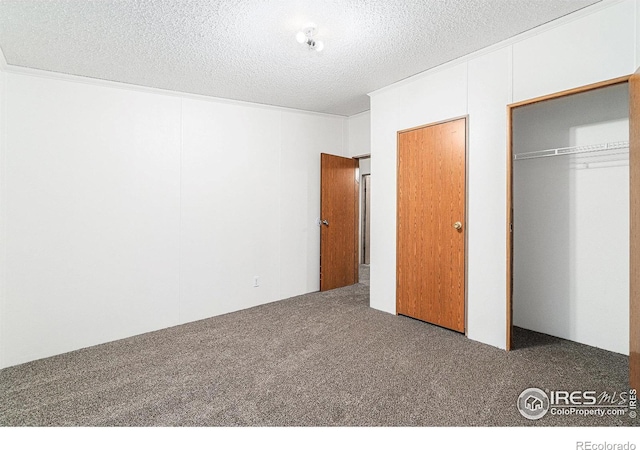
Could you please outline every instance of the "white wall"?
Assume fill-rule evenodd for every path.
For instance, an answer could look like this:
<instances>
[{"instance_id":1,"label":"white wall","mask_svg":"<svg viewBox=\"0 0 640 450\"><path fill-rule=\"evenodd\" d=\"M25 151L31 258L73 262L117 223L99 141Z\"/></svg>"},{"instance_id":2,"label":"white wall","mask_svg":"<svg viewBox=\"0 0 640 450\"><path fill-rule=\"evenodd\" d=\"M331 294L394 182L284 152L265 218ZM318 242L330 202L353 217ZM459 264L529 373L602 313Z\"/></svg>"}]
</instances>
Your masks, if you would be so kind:
<instances>
[{"instance_id":1,"label":"white wall","mask_svg":"<svg viewBox=\"0 0 640 450\"><path fill-rule=\"evenodd\" d=\"M514 325L628 355L629 337L629 180L628 155L602 153L514 161ZM628 140L628 86L620 85L596 91L519 108L514 111L514 152L518 153L577 145L589 145Z\"/></svg>"},{"instance_id":2,"label":"white wall","mask_svg":"<svg viewBox=\"0 0 640 450\"><path fill-rule=\"evenodd\" d=\"M339 117L308 115L285 111L282 117L281 187L280 220L281 264L280 268L281 290L280 299L319 289L320 233L316 220L320 215L320 153L329 153L346 157L346 147L340 149L341 134L346 128L346 119Z\"/></svg>"},{"instance_id":3,"label":"white wall","mask_svg":"<svg viewBox=\"0 0 640 450\"><path fill-rule=\"evenodd\" d=\"M4 148L6 135L5 130L5 90L6 75L4 71L6 64L1 48L0 50L0 339L3 333L3 324L2 317L3 317L6 294L6 259L5 218L6 206L4 187L6 179L5 174ZM0 356L2 353L2 341L0 340Z\"/></svg>"},{"instance_id":4,"label":"white wall","mask_svg":"<svg viewBox=\"0 0 640 450\"><path fill-rule=\"evenodd\" d=\"M506 270L500 270L505 267L506 241L506 165L505 150L507 145L505 127L507 119L505 105L511 102L511 86L510 82L511 54L508 48L504 48L469 61L468 96L469 132L468 170L467 261L467 321L469 338L501 347L506 338L500 331L506 329L505 296Z\"/></svg>"},{"instance_id":5,"label":"white wall","mask_svg":"<svg viewBox=\"0 0 640 450\"><path fill-rule=\"evenodd\" d=\"M359 167L360 175L372 174L371 173L371 158L369 157L365 157L367 158L363 158L359 159Z\"/></svg>"},{"instance_id":6,"label":"white wall","mask_svg":"<svg viewBox=\"0 0 640 450\"><path fill-rule=\"evenodd\" d=\"M395 314L396 146L396 134L398 130L469 114L469 133L468 162L469 194L467 223L468 243L467 252L468 272L467 287L468 337L504 349L506 342L506 115L506 105L515 101L628 74L635 70L635 55L636 6L633 0L595 6L503 43L375 92L371 94L371 131L372 169L376 178L372 196L371 307Z\"/></svg>"},{"instance_id":7,"label":"white wall","mask_svg":"<svg viewBox=\"0 0 640 450\"><path fill-rule=\"evenodd\" d=\"M370 111L365 111L348 118L347 126L348 128L348 156L353 157L361 156L370 154L371 142Z\"/></svg>"},{"instance_id":8,"label":"white wall","mask_svg":"<svg viewBox=\"0 0 640 450\"><path fill-rule=\"evenodd\" d=\"M5 184L6 282L2 313L2 367L171 325L177 323L178 293L178 256L180 157L180 99L10 74L6 75L5 122Z\"/></svg>"},{"instance_id":9,"label":"white wall","mask_svg":"<svg viewBox=\"0 0 640 450\"><path fill-rule=\"evenodd\" d=\"M312 291L318 290L319 258L319 233L315 220L319 213L319 152L345 154L346 118L224 101L218 101L78 79L70 80L3 72L7 89L0 92L4 112L2 157L3 249L7 261L0 310L0 367L7 366ZM260 276L260 287L253 288L254 276Z\"/></svg>"},{"instance_id":10,"label":"white wall","mask_svg":"<svg viewBox=\"0 0 640 450\"><path fill-rule=\"evenodd\" d=\"M635 68L636 38L635 1L624 1L594 13L513 44L513 98L515 102L588 84L603 80L632 73Z\"/></svg>"}]
</instances>

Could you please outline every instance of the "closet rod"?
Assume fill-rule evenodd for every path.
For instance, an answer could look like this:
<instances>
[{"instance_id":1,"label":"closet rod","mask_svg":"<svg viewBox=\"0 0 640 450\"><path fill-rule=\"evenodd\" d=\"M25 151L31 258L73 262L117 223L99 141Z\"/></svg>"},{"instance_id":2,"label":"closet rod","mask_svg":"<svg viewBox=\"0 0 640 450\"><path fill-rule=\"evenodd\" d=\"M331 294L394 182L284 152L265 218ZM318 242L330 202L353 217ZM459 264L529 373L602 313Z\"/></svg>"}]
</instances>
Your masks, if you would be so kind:
<instances>
[{"instance_id":1,"label":"closet rod","mask_svg":"<svg viewBox=\"0 0 640 450\"><path fill-rule=\"evenodd\" d=\"M620 141L618 142L613 142L601 144L581 146L567 147L529 152L520 154L515 154L513 157L514 160L522 160L540 158L554 156L571 155L576 154L589 153L612 150L629 148L629 141Z\"/></svg>"}]
</instances>

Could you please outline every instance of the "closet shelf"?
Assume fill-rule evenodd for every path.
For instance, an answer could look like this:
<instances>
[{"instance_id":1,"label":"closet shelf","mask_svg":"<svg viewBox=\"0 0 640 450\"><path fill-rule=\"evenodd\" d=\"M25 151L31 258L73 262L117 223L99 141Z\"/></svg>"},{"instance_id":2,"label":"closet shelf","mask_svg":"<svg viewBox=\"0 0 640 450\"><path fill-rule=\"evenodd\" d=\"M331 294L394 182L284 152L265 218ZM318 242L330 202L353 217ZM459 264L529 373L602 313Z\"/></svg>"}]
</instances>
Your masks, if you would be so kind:
<instances>
[{"instance_id":1,"label":"closet shelf","mask_svg":"<svg viewBox=\"0 0 640 450\"><path fill-rule=\"evenodd\" d=\"M521 160L532 159L555 156L569 155L598 152L612 150L625 149L629 148L629 141L620 141L618 142L614 142L599 144L582 146L566 147L529 152L520 154L515 154L513 157L514 160Z\"/></svg>"}]
</instances>

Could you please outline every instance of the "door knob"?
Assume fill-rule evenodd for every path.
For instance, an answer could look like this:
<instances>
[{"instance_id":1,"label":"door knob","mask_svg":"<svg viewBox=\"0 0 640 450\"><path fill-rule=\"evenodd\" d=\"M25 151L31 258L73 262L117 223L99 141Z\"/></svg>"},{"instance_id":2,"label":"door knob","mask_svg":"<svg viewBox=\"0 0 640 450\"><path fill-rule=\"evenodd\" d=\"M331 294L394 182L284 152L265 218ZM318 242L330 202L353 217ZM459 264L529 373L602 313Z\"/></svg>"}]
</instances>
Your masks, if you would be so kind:
<instances>
[{"instance_id":1,"label":"door knob","mask_svg":"<svg viewBox=\"0 0 640 450\"><path fill-rule=\"evenodd\" d=\"M460 230L462 227L462 226L461 222L455 222L453 225L453 226L456 230Z\"/></svg>"},{"instance_id":2,"label":"door knob","mask_svg":"<svg viewBox=\"0 0 640 450\"><path fill-rule=\"evenodd\" d=\"M323 219L321 223L326 226L329 226L329 224L328 220L325 219L324 221Z\"/></svg>"}]
</instances>

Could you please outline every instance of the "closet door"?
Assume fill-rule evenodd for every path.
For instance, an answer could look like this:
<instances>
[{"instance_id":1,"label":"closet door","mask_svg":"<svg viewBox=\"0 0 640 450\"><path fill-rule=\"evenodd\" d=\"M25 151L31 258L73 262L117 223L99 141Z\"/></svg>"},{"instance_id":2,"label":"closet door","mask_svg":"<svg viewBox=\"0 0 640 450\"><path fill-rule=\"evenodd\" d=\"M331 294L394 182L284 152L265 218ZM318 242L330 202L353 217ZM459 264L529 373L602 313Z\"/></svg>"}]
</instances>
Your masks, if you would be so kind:
<instances>
[{"instance_id":1,"label":"closet door","mask_svg":"<svg viewBox=\"0 0 640 450\"><path fill-rule=\"evenodd\" d=\"M402 132L398 136L397 249L397 313L412 317L461 332L465 331L465 224L466 118Z\"/></svg>"},{"instance_id":2,"label":"closet door","mask_svg":"<svg viewBox=\"0 0 640 450\"><path fill-rule=\"evenodd\" d=\"M630 103L629 101L630 111L629 123L630 137L629 159L630 169L630 344L629 369L630 386L640 391L640 69L629 79Z\"/></svg>"}]
</instances>

